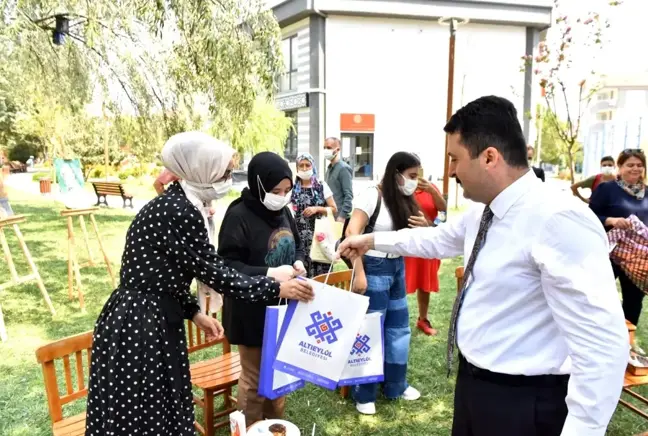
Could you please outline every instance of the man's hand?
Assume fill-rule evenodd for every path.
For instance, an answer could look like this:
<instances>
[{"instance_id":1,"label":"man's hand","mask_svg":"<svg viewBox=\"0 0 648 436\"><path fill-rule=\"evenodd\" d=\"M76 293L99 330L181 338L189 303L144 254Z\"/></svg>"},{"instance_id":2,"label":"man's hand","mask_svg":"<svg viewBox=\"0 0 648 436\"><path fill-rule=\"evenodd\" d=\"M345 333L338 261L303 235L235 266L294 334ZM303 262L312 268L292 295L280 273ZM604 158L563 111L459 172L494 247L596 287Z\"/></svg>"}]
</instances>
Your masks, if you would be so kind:
<instances>
[{"instance_id":1,"label":"man's hand","mask_svg":"<svg viewBox=\"0 0 648 436\"><path fill-rule=\"evenodd\" d=\"M373 234L367 234L365 235L355 235L347 237L338 247L338 255L350 259L354 261L355 259L364 255L368 250L373 249L374 241Z\"/></svg>"}]
</instances>

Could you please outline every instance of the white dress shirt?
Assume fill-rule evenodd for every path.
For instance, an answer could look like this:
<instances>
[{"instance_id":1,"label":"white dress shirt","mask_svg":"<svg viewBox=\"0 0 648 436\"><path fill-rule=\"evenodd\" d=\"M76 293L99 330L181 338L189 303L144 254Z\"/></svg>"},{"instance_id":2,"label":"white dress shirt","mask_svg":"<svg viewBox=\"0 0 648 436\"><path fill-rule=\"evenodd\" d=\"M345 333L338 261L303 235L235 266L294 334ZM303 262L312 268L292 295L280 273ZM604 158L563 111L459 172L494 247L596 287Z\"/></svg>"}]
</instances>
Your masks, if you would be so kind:
<instances>
[{"instance_id":1,"label":"white dress shirt","mask_svg":"<svg viewBox=\"0 0 648 436\"><path fill-rule=\"evenodd\" d=\"M457 344L464 357L475 366L495 372L515 375L570 374L567 399L568 415L561 435L602 436L619 400L629 353L628 335L608 255L608 241L601 223L584 203L543 183L530 171L496 196L490 204L494 217L474 267L459 314L457 329ZM448 258L463 255L466 264L475 241L484 206L480 204L461 217L439 226L375 234L375 249L402 255L429 258Z\"/></svg>"}]
</instances>

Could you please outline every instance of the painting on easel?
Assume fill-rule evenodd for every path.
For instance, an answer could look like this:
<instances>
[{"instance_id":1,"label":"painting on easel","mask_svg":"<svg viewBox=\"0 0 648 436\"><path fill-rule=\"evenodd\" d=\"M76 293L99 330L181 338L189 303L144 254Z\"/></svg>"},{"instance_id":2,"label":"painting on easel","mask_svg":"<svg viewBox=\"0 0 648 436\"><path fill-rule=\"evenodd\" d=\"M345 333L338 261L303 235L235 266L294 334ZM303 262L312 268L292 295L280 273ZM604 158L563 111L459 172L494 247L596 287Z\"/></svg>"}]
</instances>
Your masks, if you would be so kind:
<instances>
[{"instance_id":1,"label":"painting on easel","mask_svg":"<svg viewBox=\"0 0 648 436\"><path fill-rule=\"evenodd\" d=\"M54 160L54 165L56 174L56 178L62 200L66 207L70 209L75 209L86 208L92 205L92 200L88 198L83 188L84 184L84 180L79 159L66 159L58 158Z\"/></svg>"}]
</instances>

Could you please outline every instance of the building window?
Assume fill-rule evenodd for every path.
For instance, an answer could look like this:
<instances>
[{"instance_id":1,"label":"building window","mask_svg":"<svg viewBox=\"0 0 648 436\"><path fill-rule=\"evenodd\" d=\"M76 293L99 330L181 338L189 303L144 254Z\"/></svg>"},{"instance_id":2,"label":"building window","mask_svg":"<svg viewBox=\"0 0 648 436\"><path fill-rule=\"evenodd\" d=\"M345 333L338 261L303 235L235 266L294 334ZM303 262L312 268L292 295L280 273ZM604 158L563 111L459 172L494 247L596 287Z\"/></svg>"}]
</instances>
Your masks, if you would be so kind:
<instances>
[{"instance_id":1,"label":"building window","mask_svg":"<svg viewBox=\"0 0 648 436\"><path fill-rule=\"evenodd\" d=\"M283 40L282 41L281 46L284 63L284 72L279 76L278 87L279 92L285 92L297 90L297 40L296 36L292 36Z\"/></svg>"},{"instance_id":2,"label":"building window","mask_svg":"<svg viewBox=\"0 0 648 436\"><path fill-rule=\"evenodd\" d=\"M297 119L297 111L285 112L285 115L292 121L292 126L289 130L289 134L286 140L284 147L284 157L291 162L296 160L298 152L298 135L297 126L298 128Z\"/></svg>"},{"instance_id":3,"label":"building window","mask_svg":"<svg viewBox=\"0 0 648 436\"><path fill-rule=\"evenodd\" d=\"M613 118L613 111L600 111L602 112L597 112L596 117L597 121L611 121Z\"/></svg>"},{"instance_id":4,"label":"building window","mask_svg":"<svg viewBox=\"0 0 648 436\"><path fill-rule=\"evenodd\" d=\"M614 90L605 90L607 91L602 91L597 94L597 101L605 101L614 100L616 96L616 94Z\"/></svg>"}]
</instances>

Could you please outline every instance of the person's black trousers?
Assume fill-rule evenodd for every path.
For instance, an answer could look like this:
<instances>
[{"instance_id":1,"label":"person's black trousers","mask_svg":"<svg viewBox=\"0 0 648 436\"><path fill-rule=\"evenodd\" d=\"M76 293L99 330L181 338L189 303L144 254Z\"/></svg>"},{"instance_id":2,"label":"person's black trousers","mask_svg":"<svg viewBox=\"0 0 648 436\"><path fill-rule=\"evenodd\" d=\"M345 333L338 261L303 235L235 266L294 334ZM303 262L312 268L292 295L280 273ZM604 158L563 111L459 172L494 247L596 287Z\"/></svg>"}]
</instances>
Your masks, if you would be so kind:
<instances>
[{"instance_id":1,"label":"person's black trousers","mask_svg":"<svg viewBox=\"0 0 648 436\"><path fill-rule=\"evenodd\" d=\"M625 317L625 319L634 325L637 326L642 309L643 299L645 295L628 277L618 265L612 262L612 265L615 277L619 279L623 300L622 305Z\"/></svg>"},{"instance_id":2,"label":"person's black trousers","mask_svg":"<svg viewBox=\"0 0 648 436\"><path fill-rule=\"evenodd\" d=\"M470 364L460 354L459 363L459 370L456 382L452 436L560 436L567 414L566 398L569 375L552 375L530 376L500 374L480 369Z\"/></svg>"}]
</instances>

